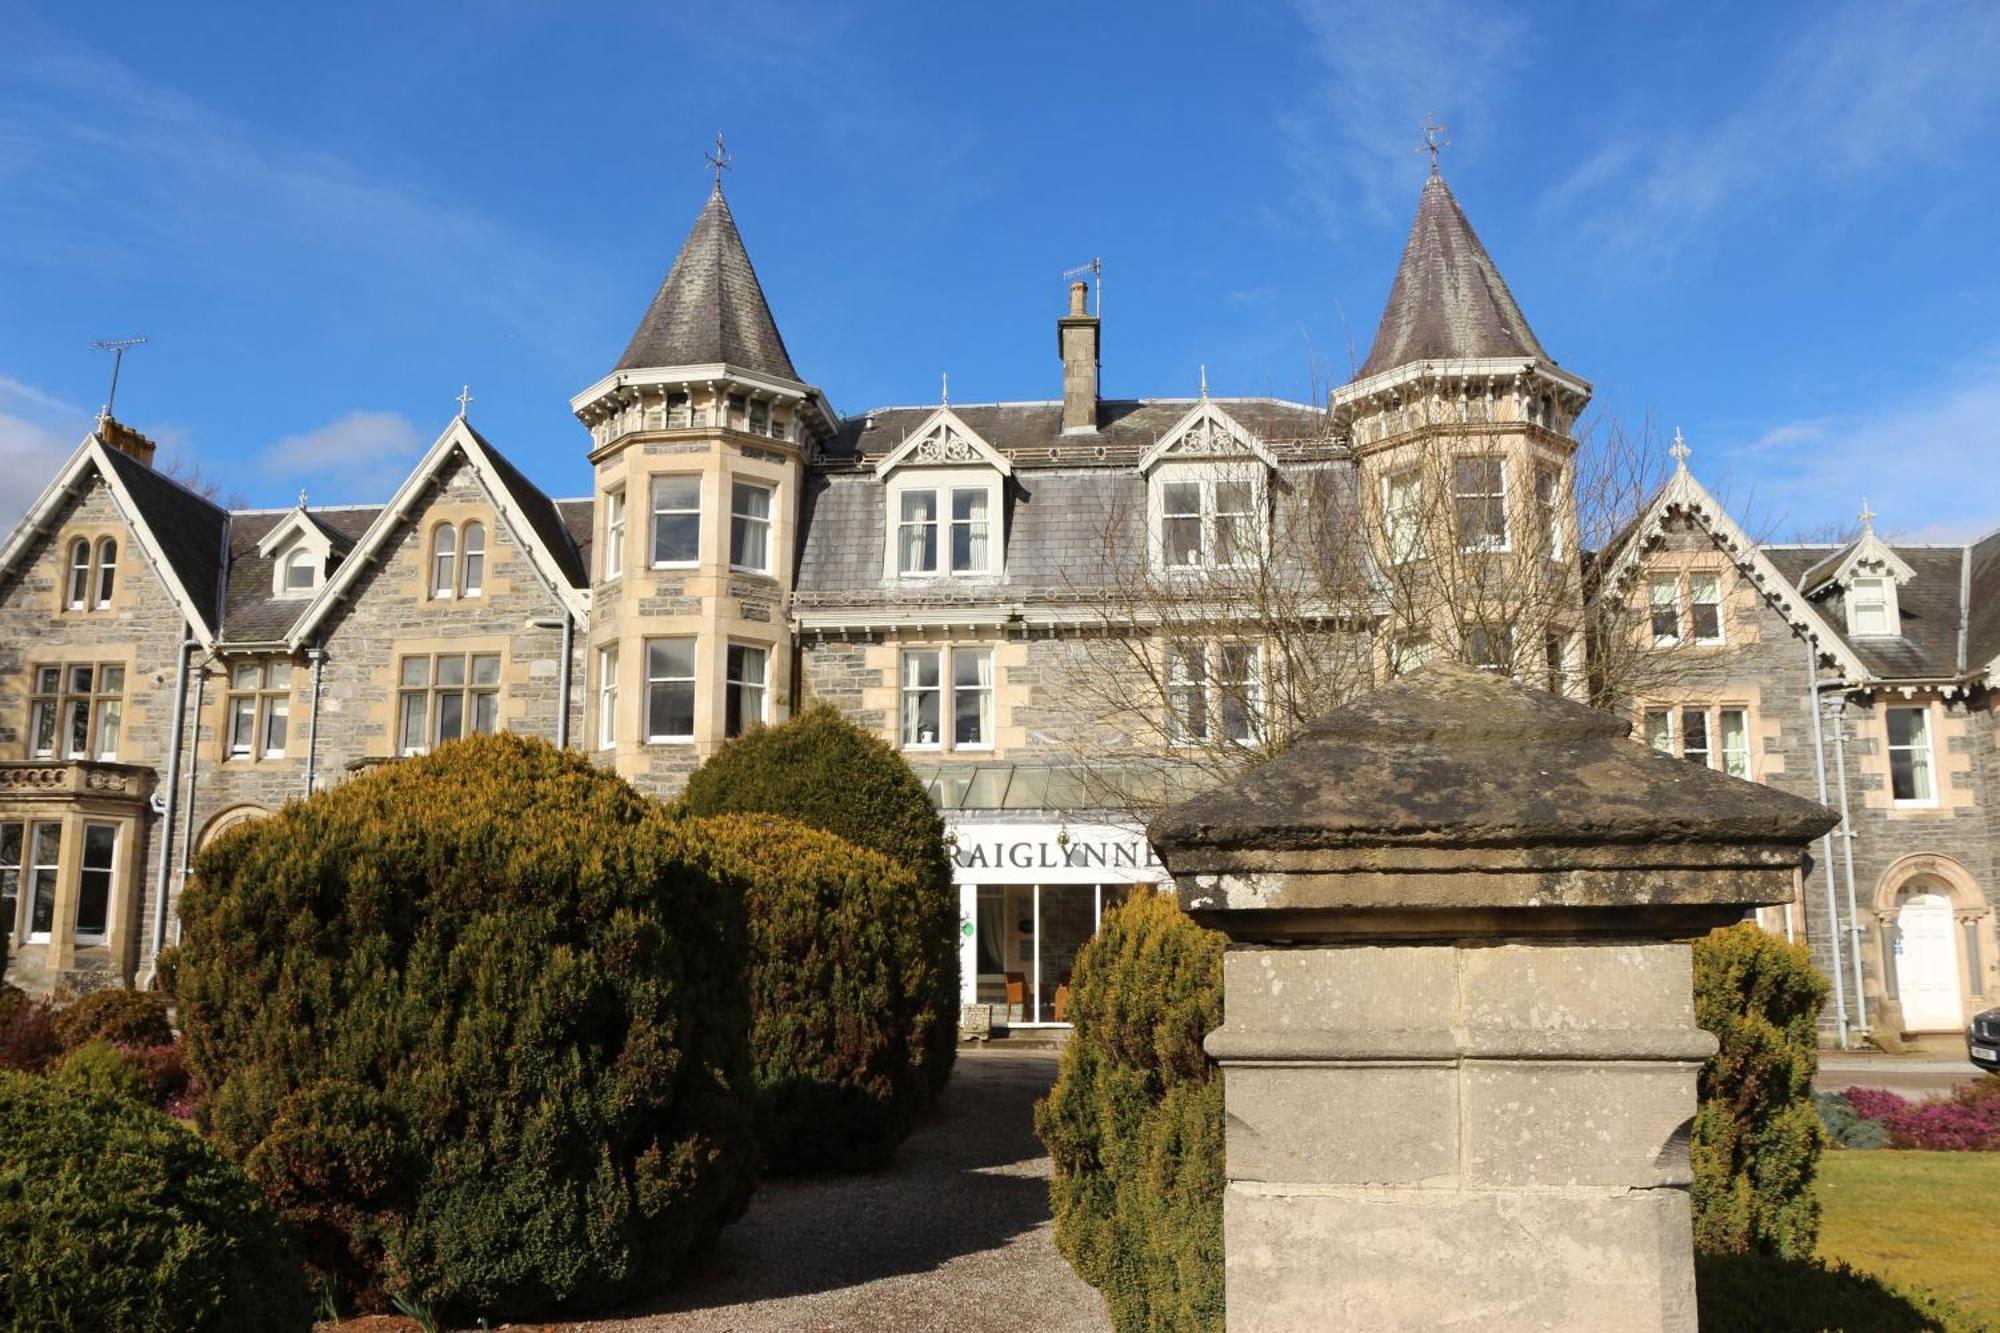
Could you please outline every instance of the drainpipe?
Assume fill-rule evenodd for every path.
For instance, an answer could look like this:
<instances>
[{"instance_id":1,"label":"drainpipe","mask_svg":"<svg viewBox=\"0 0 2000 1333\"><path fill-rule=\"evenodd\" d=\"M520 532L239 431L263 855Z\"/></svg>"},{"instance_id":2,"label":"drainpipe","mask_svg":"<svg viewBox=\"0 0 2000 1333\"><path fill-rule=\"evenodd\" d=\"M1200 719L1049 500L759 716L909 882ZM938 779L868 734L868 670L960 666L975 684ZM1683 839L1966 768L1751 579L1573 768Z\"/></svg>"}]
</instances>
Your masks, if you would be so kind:
<instances>
[{"instance_id":1,"label":"drainpipe","mask_svg":"<svg viewBox=\"0 0 2000 1333\"><path fill-rule=\"evenodd\" d=\"M1857 916L1853 856L1853 842L1856 836L1849 818L1849 798L1844 759L1845 737L1845 705L1843 700L1834 731L1834 748L1841 820L1838 835L1842 841L1847 910L1849 914L1848 936L1850 965L1853 973L1853 988L1858 1010L1858 1026L1864 1031L1869 1027L1862 973L1861 944L1862 929Z\"/></svg>"},{"instance_id":2,"label":"drainpipe","mask_svg":"<svg viewBox=\"0 0 2000 1333\"><path fill-rule=\"evenodd\" d=\"M167 770L161 818L161 846L156 882L156 918L153 931L152 948L154 964L152 976L157 974L157 955L164 946L174 826L182 736L187 716L187 681L191 656L195 643L190 627L185 626L177 657L175 704L166 765Z\"/></svg>"},{"instance_id":3,"label":"drainpipe","mask_svg":"<svg viewBox=\"0 0 2000 1333\"><path fill-rule=\"evenodd\" d=\"M316 756L317 722L321 698L324 651L322 647L314 646L306 651L311 664L311 701L308 724L307 748L304 781L304 793L308 798L313 794L316 774Z\"/></svg>"},{"instance_id":4,"label":"drainpipe","mask_svg":"<svg viewBox=\"0 0 2000 1333\"><path fill-rule=\"evenodd\" d=\"M200 749L199 744L200 713L204 705L207 668L219 659L213 651L203 662L196 674L193 724L189 747L184 831L179 852L178 880L183 888L189 873L191 850L195 830L194 825ZM175 941L179 940L178 922Z\"/></svg>"},{"instance_id":5,"label":"drainpipe","mask_svg":"<svg viewBox=\"0 0 2000 1333\"><path fill-rule=\"evenodd\" d=\"M1842 964L1831 830L1823 837L1828 923L1828 941L1833 953L1832 977L1835 995L1839 1043L1842 1050L1850 1048ZM1802 635L1808 664L1808 688L1804 698L1812 719L1819 801L1824 807L1829 797L1826 771L1824 734L1819 705L1821 687L1818 678L1817 654L1812 639Z\"/></svg>"}]
</instances>

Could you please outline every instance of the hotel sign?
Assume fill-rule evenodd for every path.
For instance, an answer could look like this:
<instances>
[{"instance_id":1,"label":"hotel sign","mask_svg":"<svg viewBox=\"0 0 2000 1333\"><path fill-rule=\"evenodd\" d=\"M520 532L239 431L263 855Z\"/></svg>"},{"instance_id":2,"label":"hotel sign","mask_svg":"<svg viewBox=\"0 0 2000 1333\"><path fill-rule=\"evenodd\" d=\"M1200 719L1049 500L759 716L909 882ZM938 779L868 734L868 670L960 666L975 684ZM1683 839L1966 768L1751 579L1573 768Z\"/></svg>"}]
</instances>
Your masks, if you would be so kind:
<instances>
[{"instance_id":1,"label":"hotel sign","mask_svg":"<svg viewBox=\"0 0 2000 1333\"><path fill-rule=\"evenodd\" d=\"M956 839L951 849L958 884L1070 884L1164 882L1167 876L1140 828L1113 824L948 823L947 835Z\"/></svg>"}]
</instances>

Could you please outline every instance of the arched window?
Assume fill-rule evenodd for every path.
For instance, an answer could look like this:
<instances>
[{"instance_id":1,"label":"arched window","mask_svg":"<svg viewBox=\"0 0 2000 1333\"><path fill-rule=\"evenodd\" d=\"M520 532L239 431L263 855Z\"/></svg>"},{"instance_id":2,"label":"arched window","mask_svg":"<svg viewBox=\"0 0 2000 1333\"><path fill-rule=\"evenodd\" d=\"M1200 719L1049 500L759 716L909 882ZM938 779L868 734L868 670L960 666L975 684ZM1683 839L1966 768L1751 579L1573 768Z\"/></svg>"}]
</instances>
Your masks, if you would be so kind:
<instances>
[{"instance_id":1,"label":"arched window","mask_svg":"<svg viewBox=\"0 0 2000 1333\"><path fill-rule=\"evenodd\" d=\"M107 537L100 540L97 547L96 604L97 608L105 608L110 606L114 590L118 550L116 540Z\"/></svg>"},{"instance_id":2,"label":"arched window","mask_svg":"<svg viewBox=\"0 0 2000 1333\"><path fill-rule=\"evenodd\" d=\"M455 558L457 543L456 529L448 525L441 525L435 531L433 541L432 574L433 597L448 598L455 594Z\"/></svg>"},{"instance_id":3,"label":"arched window","mask_svg":"<svg viewBox=\"0 0 2000 1333\"><path fill-rule=\"evenodd\" d=\"M309 592L317 585L318 577L314 552L310 549L301 547L290 553L285 561L283 587L286 592Z\"/></svg>"},{"instance_id":4,"label":"arched window","mask_svg":"<svg viewBox=\"0 0 2000 1333\"><path fill-rule=\"evenodd\" d=\"M464 525L462 542L463 570L463 596L477 596L482 592L485 545L484 525L475 521Z\"/></svg>"},{"instance_id":5,"label":"arched window","mask_svg":"<svg viewBox=\"0 0 2000 1333\"><path fill-rule=\"evenodd\" d=\"M87 540L77 539L70 546L69 575L66 599L66 607L79 610L86 608L90 582L90 545Z\"/></svg>"}]
</instances>

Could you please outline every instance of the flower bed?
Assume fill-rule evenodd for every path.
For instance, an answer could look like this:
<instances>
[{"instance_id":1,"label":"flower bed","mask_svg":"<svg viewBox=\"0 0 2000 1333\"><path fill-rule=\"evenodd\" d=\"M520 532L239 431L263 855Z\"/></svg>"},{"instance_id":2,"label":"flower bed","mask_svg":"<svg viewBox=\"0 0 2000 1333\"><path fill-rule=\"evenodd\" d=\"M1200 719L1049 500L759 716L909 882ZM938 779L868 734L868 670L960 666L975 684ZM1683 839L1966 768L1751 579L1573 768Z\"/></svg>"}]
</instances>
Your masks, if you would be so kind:
<instances>
[{"instance_id":1,"label":"flower bed","mask_svg":"<svg viewBox=\"0 0 2000 1333\"><path fill-rule=\"evenodd\" d=\"M1834 1139L1844 1146L1861 1148L1885 1145L1890 1148L1941 1151L2000 1151L2000 1074L1957 1087L1946 1097L1914 1101L1882 1089L1858 1088L1819 1098L1821 1113ZM1869 1125L1879 1127L1878 1134L1866 1131Z\"/></svg>"}]
</instances>

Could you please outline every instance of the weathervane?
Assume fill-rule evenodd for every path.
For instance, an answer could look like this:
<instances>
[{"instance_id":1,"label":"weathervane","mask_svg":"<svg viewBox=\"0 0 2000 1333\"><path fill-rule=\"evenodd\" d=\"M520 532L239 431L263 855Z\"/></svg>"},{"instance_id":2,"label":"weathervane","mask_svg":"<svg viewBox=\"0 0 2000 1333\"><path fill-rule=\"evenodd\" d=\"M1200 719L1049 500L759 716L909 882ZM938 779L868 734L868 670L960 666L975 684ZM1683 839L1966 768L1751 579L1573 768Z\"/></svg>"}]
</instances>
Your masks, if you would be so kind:
<instances>
[{"instance_id":1,"label":"weathervane","mask_svg":"<svg viewBox=\"0 0 2000 1333\"><path fill-rule=\"evenodd\" d=\"M717 194L721 192L722 172L732 169L732 159L725 149L723 132L718 130L715 142L715 150L711 153L705 153L705 159L714 172L714 189Z\"/></svg>"},{"instance_id":2,"label":"weathervane","mask_svg":"<svg viewBox=\"0 0 2000 1333\"><path fill-rule=\"evenodd\" d=\"M1686 471L1686 459L1691 455L1691 450L1684 440L1680 430L1677 426L1669 453L1675 458L1678 470Z\"/></svg>"},{"instance_id":3,"label":"weathervane","mask_svg":"<svg viewBox=\"0 0 2000 1333\"><path fill-rule=\"evenodd\" d=\"M469 385L462 385L461 394L456 398L460 408L458 414L461 419L466 417L468 404L476 399L469 392Z\"/></svg>"},{"instance_id":4,"label":"weathervane","mask_svg":"<svg viewBox=\"0 0 2000 1333\"><path fill-rule=\"evenodd\" d=\"M94 340L92 346L97 349L114 353L114 365L107 399L99 419L111 418L112 414L122 357L126 350L147 343L145 336L121 339Z\"/></svg>"},{"instance_id":5,"label":"weathervane","mask_svg":"<svg viewBox=\"0 0 2000 1333\"><path fill-rule=\"evenodd\" d=\"M1438 122L1434 113L1428 115L1422 130L1425 136L1425 143L1412 151L1421 153L1428 152L1430 156L1430 168L1433 175L1438 174L1438 161L1440 150L1451 145L1449 140L1439 137L1448 130L1448 126Z\"/></svg>"}]
</instances>

